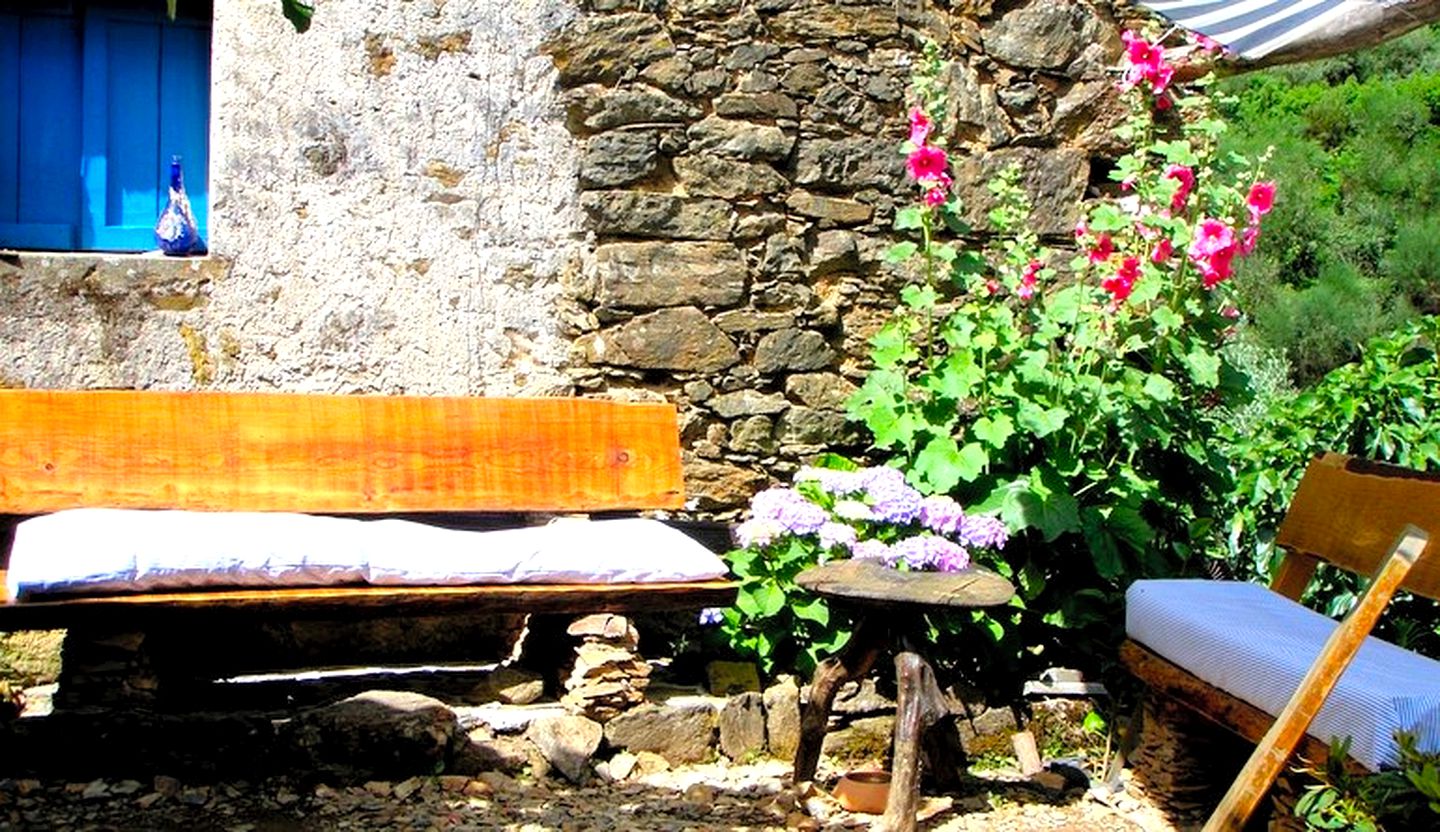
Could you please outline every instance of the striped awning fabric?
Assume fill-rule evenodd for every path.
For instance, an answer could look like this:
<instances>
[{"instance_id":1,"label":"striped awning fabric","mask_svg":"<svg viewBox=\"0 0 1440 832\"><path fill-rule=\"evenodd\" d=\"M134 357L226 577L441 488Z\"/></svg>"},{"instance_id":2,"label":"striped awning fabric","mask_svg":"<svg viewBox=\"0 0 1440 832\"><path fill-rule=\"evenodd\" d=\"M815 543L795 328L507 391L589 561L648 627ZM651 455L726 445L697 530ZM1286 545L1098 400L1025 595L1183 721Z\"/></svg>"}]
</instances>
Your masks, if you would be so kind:
<instances>
[{"instance_id":1,"label":"striped awning fabric","mask_svg":"<svg viewBox=\"0 0 1440 832\"><path fill-rule=\"evenodd\" d=\"M1302 54L1308 51L1331 53L1338 51L1329 45L1351 42L1361 46L1384 39L1374 35L1392 36L1433 19L1433 3L1410 0L1139 0L1139 4L1156 12L1176 24L1217 41L1235 57L1245 61L1256 61L1278 52Z\"/></svg>"}]
</instances>

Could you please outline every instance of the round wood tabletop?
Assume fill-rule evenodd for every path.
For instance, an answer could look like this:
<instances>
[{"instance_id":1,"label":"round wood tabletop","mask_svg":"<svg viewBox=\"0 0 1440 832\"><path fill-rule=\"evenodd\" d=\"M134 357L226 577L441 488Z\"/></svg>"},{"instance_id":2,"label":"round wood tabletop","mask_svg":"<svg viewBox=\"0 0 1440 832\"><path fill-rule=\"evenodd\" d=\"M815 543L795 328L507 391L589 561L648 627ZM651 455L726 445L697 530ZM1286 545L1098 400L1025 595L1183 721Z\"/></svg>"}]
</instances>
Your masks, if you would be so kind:
<instances>
[{"instance_id":1,"label":"round wood tabletop","mask_svg":"<svg viewBox=\"0 0 1440 832\"><path fill-rule=\"evenodd\" d=\"M1015 594L1011 583L993 571L973 566L959 572L934 572L902 571L871 561L839 560L805 570L796 577L797 585L823 596L853 602L868 602L878 605L907 605L969 607L997 606L1008 602Z\"/></svg>"}]
</instances>

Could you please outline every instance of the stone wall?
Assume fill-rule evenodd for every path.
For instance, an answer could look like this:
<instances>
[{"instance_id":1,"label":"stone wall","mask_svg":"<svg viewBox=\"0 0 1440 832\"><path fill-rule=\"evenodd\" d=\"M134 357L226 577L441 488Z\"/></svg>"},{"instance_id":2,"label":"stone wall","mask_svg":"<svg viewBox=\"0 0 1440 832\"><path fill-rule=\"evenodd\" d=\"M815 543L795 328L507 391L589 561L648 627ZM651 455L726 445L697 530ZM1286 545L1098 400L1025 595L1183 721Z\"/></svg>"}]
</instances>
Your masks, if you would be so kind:
<instances>
[{"instance_id":1,"label":"stone wall","mask_svg":"<svg viewBox=\"0 0 1440 832\"><path fill-rule=\"evenodd\" d=\"M569 391L561 368L568 349L554 322L563 274L576 265L583 243L576 185L578 152L555 107L555 70L538 45L577 13L568 0L412 0L327 0L309 33L297 35L272 0L229 0L215 4L212 75L210 257L196 262L143 257L5 255L0 261L0 382L43 387L205 387L310 391L497 395Z\"/></svg>"},{"instance_id":2,"label":"stone wall","mask_svg":"<svg viewBox=\"0 0 1440 832\"><path fill-rule=\"evenodd\" d=\"M862 450L865 437L844 419L842 404L864 373L866 342L892 306L902 278L881 263L896 205L909 197L900 155L907 79L924 39L935 39L960 58L948 80L953 108L942 127L958 159L958 184L976 221L983 226L988 176L1012 159L1023 163L1043 233L1068 236L1089 181L1102 178L1117 112L1108 70L1120 47L1108 0L1024 2L881 0L586 0L582 9L565 0L326 0L308 34L295 35L269 0L231 0L215 8L210 258L197 259L0 254L0 384L52 387L109 386L489 395L570 393L670 400L681 408L692 508L711 516L730 516L758 489L820 449Z\"/></svg>"},{"instance_id":3,"label":"stone wall","mask_svg":"<svg viewBox=\"0 0 1440 832\"><path fill-rule=\"evenodd\" d=\"M913 63L928 38L960 56L946 80L953 105L942 130L958 157L957 183L975 225L984 228L990 176L1014 160L1023 166L1041 234L1068 237L1099 158L1115 155L1111 131L1120 115L1108 71L1121 47L1108 5L1036 0L1026 3L934 3L882 0L681 0L669 3L590 0L586 10L547 45L566 91L567 125L585 144L579 172L581 202L594 242L573 292L578 311L564 318L575 340L573 378L581 392L668 398L682 407L690 491L695 509L725 514L773 477L783 477L808 455L825 449L862 450L864 436L843 418L844 401L863 376L868 340L893 306L904 277L882 263L896 206L911 197L898 147L905 135L905 94Z\"/></svg>"}]
</instances>

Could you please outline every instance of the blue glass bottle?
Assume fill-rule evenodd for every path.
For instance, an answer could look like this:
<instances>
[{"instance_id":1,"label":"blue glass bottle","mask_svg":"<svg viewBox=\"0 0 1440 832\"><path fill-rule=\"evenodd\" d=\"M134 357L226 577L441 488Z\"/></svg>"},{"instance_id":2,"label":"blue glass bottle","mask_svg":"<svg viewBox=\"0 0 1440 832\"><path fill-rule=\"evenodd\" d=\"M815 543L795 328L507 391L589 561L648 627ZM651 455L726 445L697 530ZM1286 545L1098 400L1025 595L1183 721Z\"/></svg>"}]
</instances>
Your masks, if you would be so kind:
<instances>
[{"instance_id":1,"label":"blue glass bottle","mask_svg":"<svg viewBox=\"0 0 1440 832\"><path fill-rule=\"evenodd\" d=\"M170 256L182 256L205 253L206 249L200 237L197 223L184 188L180 156L174 156L171 163L168 201L157 222L155 229L156 242L161 251Z\"/></svg>"}]
</instances>

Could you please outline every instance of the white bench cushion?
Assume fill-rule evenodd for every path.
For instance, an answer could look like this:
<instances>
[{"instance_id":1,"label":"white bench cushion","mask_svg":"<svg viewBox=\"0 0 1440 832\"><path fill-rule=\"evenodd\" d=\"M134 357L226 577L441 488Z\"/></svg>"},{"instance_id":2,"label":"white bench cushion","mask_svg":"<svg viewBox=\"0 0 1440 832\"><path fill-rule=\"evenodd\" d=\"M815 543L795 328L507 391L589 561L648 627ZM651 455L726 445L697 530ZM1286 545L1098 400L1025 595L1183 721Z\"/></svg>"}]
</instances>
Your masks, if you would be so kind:
<instances>
[{"instance_id":1,"label":"white bench cushion","mask_svg":"<svg viewBox=\"0 0 1440 832\"><path fill-rule=\"evenodd\" d=\"M1126 632L1132 639L1212 685L1275 716L1282 711L1337 623L1260 585L1241 582L1198 580L1146 580L1133 583L1127 593ZM1370 636L1310 726L1309 734L1327 743L1334 737L1351 737L1351 757L1372 770L1397 764L1398 749L1393 737L1397 729L1416 733L1420 750L1440 750L1440 663Z\"/></svg>"},{"instance_id":2,"label":"white bench cushion","mask_svg":"<svg viewBox=\"0 0 1440 832\"><path fill-rule=\"evenodd\" d=\"M5 588L11 598L54 592L102 593L209 587L317 586L353 583L436 585L495 583L597 583L713 580L726 574L726 566L715 554L680 531L653 520L634 518L594 521L566 518L541 526L493 531L456 530L396 519L368 520L284 513L149 511L107 509L75 509L29 519L17 525Z\"/></svg>"}]
</instances>

